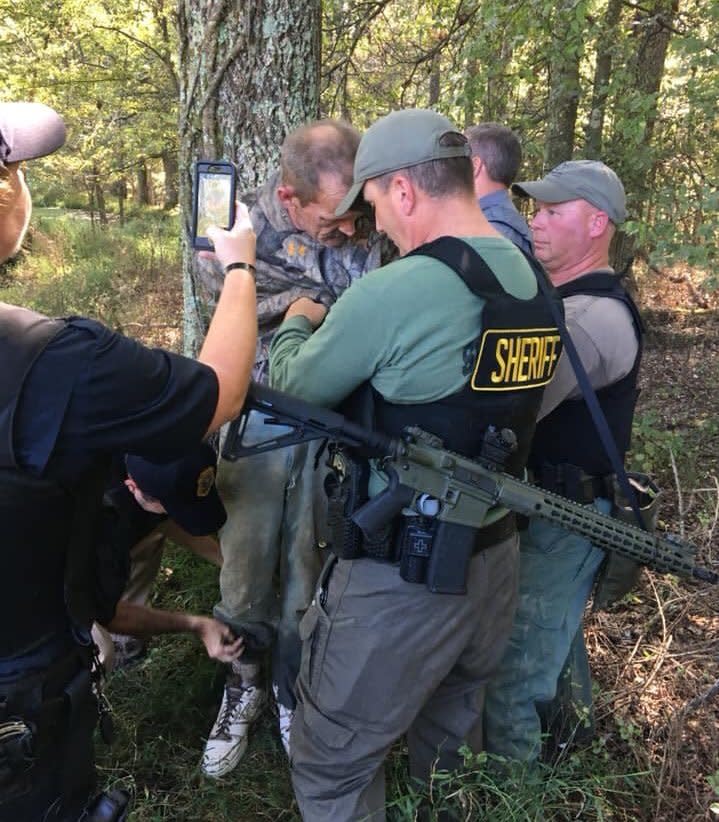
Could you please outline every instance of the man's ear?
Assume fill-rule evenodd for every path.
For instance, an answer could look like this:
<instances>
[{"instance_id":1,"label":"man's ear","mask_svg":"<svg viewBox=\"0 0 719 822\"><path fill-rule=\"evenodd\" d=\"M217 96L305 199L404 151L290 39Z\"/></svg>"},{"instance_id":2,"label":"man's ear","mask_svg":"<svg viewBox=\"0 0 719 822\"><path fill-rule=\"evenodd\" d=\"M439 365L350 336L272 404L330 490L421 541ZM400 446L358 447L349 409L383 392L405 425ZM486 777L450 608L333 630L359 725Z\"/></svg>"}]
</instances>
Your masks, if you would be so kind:
<instances>
[{"instance_id":1,"label":"man's ear","mask_svg":"<svg viewBox=\"0 0 719 822\"><path fill-rule=\"evenodd\" d=\"M401 173L397 173L393 178L390 185L390 189L395 205L399 212L405 216L411 215L416 205L417 195L415 188L411 180Z\"/></svg>"},{"instance_id":2,"label":"man's ear","mask_svg":"<svg viewBox=\"0 0 719 822\"><path fill-rule=\"evenodd\" d=\"M473 169L473 175L474 179L478 178L482 172L484 164L481 158L474 154L471 158Z\"/></svg>"},{"instance_id":3,"label":"man's ear","mask_svg":"<svg viewBox=\"0 0 719 822\"><path fill-rule=\"evenodd\" d=\"M606 232L610 222L608 215L604 212L598 210L592 215L589 227L589 235L593 238L602 236Z\"/></svg>"},{"instance_id":4,"label":"man's ear","mask_svg":"<svg viewBox=\"0 0 719 822\"><path fill-rule=\"evenodd\" d=\"M296 191L292 186L284 183L281 183L277 188L277 192L278 198L285 208L296 196Z\"/></svg>"}]
</instances>

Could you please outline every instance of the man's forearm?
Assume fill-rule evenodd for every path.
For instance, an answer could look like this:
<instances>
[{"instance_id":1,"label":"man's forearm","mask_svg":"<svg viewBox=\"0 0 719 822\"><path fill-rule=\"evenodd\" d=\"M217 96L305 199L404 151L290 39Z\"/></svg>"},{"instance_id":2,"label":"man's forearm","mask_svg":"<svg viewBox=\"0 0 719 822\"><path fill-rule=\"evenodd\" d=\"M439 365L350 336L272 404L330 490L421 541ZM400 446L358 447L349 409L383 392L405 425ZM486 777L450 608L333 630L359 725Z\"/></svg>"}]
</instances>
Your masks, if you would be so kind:
<instances>
[{"instance_id":1,"label":"man's forearm","mask_svg":"<svg viewBox=\"0 0 719 822\"><path fill-rule=\"evenodd\" d=\"M137 635L149 635L170 633L197 632L200 618L194 615L181 612L161 610L134 604L122 600L118 603L115 615L106 627L114 633Z\"/></svg>"},{"instance_id":2,"label":"man's forearm","mask_svg":"<svg viewBox=\"0 0 719 822\"><path fill-rule=\"evenodd\" d=\"M219 387L218 403L208 433L218 429L221 425L239 415L245 397L255 356L256 332L255 288L252 275L247 271L235 270L226 277L223 291L216 309L198 359L213 368L217 376Z\"/></svg>"},{"instance_id":3,"label":"man's forearm","mask_svg":"<svg viewBox=\"0 0 719 822\"><path fill-rule=\"evenodd\" d=\"M256 306L256 291L254 279L255 249L255 236L246 207L238 202L235 223L228 232L212 225L206 230L214 248L214 257L225 272L223 288L198 359L213 369L217 377L219 390L215 412L207 432L211 433L239 414L245 397L254 361L257 333Z\"/></svg>"}]
</instances>

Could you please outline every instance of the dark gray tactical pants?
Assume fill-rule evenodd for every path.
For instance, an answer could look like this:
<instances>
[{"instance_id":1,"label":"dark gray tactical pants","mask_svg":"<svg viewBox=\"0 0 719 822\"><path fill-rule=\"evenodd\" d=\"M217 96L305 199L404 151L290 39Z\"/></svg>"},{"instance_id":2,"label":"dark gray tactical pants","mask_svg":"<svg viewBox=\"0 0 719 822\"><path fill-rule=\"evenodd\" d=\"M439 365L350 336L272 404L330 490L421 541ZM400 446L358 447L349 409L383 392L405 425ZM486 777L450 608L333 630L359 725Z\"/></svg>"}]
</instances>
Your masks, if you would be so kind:
<instances>
[{"instance_id":1,"label":"dark gray tactical pants","mask_svg":"<svg viewBox=\"0 0 719 822\"><path fill-rule=\"evenodd\" d=\"M330 560L320 578L318 592L299 628L303 643L302 662L297 687L298 705L291 733L291 763L293 784L304 820L314 822L370 819L374 822L385 819L385 792L383 762L394 740L407 732L411 776L426 780L433 769L452 769L462 763L457 749L466 743L475 751L481 750L484 685L501 658L512 625L517 587L517 539L512 537L474 556L470 565L467 596L431 594L424 585L402 581L397 566L366 559L352 561Z\"/></svg>"}]
</instances>

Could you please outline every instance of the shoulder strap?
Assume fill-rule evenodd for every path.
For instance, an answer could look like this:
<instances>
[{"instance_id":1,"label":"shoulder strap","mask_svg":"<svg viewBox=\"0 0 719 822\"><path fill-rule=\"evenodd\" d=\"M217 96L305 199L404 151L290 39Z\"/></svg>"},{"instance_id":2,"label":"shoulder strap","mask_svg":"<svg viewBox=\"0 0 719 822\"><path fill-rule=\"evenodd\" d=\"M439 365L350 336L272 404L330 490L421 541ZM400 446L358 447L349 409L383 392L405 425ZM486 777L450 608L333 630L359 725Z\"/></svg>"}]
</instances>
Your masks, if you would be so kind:
<instances>
[{"instance_id":1,"label":"shoulder strap","mask_svg":"<svg viewBox=\"0 0 719 822\"><path fill-rule=\"evenodd\" d=\"M443 236L418 247L404 256L427 256L442 262L453 270L464 282L471 291L477 296L489 299L504 291L492 270L481 255L470 245L459 238L448 236Z\"/></svg>"},{"instance_id":2,"label":"shoulder strap","mask_svg":"<svg viewBox=\"0 0 719 822\"><path fill-rule=\"evenodd\" d=\"M583 295L613 298L619 300L629 309L639 334L646 329L637 305L621 284L621 276L604 271L593 271L556 288L562 298L577 295Z\"/></svg>"},{"instance_id":3,"label":"shoulder strap","mask_svg":"<svg viewBox=\"0 0 719 822\"><path fill-rule=\"evenodd\" d=\"M420 246L405 256L416 255L429 256L444 263L455 271L474 294L486 299L507 293L486 261L470 244L455 237L444 236ZM561 312L555 300L551 296L554 290L543 267L532 255L515 245L527 260L542 288L543 295Z\"/></svg>"},{"instance_id":4,"label":"shoulder strap","mask_svg":"<svg viewBox=\"0 0 719 822\"><path fill-rule=\"evenodd\" d=\"M563 284L556 288L562 298L576 294L591 294L611 296L617 290L618 280L618 276L607 271L598 271L592 271Z\"/></svg>"}]
</instances>

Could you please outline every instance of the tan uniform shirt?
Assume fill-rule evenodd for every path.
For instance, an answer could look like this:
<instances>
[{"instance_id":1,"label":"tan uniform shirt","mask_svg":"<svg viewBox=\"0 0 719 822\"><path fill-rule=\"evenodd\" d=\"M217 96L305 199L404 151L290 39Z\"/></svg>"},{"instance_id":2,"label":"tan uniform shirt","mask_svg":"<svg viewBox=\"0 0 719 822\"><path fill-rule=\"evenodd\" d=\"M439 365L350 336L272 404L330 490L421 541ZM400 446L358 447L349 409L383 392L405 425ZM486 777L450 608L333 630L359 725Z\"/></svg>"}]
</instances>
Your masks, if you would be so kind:
<instances>
[{"instance_id":1,"label":"tan uniform shirt","mask_svg":"<svg viewBox=\"0 0 719 822\"><path fill-rule=\"evenodd\" d=\"M638 342L631 313L623 303L614 298L578 294L563 299L567 327L593 388L597 390L619 381L631 371L638 351ZM581 397L581 392L569 356L563 351L554 377L545 391L538 418L543 418L566 399Z\"/></svg>"}]
</instances>

